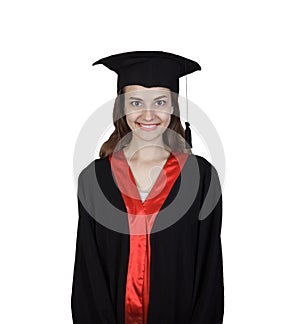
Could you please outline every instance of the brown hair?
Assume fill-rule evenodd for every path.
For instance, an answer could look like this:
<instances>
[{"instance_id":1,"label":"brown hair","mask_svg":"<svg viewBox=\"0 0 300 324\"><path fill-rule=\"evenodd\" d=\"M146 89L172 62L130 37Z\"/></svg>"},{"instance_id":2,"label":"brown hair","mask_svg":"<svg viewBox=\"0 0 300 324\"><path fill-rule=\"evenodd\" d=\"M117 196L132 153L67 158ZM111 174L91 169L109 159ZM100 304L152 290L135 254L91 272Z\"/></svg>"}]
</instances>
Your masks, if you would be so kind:
<instances>
[{"instance_id":1,"label":"brown hair","mask_svg":"<svg viewBox=\"0 0 300 324\"><path fill-rule=\"evenodd\" d=\"M126 120L126 116L124 113L124 95L124 87L118 93L118 95L115 100L113 112L113 118L115 129L107 141L102 144L99 154L99 158L104 158L115 151L118 151L122 149L131 141L132 135L131 129L129 127ZM163 134L163 140L165 145L172 151L177 151L185 153L192 154L191 148L185 148L185 132L180 120L180 115L178 99L178 94L174 92L171 92L171 98L174 109L173 113L171 117L170 123L168 127L171 131L166 130ZM180 136L176 135L179 134Z\"/></svg>"}]
</instances>

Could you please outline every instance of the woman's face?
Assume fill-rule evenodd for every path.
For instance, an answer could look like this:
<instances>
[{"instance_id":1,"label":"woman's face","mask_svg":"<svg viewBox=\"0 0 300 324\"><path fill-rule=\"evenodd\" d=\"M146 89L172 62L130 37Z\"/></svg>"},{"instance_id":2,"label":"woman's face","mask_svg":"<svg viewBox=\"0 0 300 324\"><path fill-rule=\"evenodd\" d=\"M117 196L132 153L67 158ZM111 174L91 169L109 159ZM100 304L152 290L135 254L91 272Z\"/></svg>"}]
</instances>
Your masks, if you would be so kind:
<instances>
[{"instance_id":1,"label":"woman's face","mask_svg":"<svg viewBox=\"0 0 300 324\"><path fill-rule=\"evenodd\" d=\"M161 136L169 125L173 111L171 99L171 92L168 88L156 87L147 88L139 85L129 85L124 88L125 113L127 122L134 135L135 135L144 140L151 140Z\"/></svg>"}]
</instances>

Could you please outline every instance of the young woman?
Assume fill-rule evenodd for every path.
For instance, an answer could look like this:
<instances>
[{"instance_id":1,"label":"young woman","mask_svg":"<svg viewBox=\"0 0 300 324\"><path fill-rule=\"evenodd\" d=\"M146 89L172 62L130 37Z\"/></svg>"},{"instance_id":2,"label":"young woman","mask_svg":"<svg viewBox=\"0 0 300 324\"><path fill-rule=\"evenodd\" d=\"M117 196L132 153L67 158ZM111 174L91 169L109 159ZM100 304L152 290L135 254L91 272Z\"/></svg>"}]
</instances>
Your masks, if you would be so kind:
<instances>
[{"instance_id":1,"label":"young woman","mask_svg":"<svg viewBox=\"0 0 300 324\"><path fill-rule=\"evenodd\" d=\"M79 217L72 294L72 314L74 324L118 323L169 324L185 323L220 324L223 320L224 296L221 240L222 198L220 183L215 168L203 157L192 154L190 145L186 145L184 130L181 125L178 101L179 77L200 69L198 63L171 53L148 51L117 54L97 61L118 73L118 95L115 101L113 116L115 129L109 139L101 146L100 158L89 164L81 173L78 180L78 197Z\"/></svg>"}]
</instances>

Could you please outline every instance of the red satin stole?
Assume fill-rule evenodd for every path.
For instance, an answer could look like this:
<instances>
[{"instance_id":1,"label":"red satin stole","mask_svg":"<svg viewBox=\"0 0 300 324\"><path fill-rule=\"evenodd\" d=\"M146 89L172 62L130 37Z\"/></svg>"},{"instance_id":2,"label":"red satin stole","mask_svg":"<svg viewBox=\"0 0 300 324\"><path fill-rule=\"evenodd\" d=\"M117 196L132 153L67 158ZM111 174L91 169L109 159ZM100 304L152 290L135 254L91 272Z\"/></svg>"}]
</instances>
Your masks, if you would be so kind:
<instances>
[{"instance_id":1,"label":"red satin stole","mask_svg":"<svg viewBox=\"0 0 300 324\"><path fill-rule=\"evenodd\" d=\"M188 153L172 152L169 156L145 201L142 203L134 177L123 151L123 149L117 152L109 155L109 159L114 177L121 193L127 210L130 235L130 250L126 285L125 308L125 324L147 324L150 287L150 258L151 254L150 237L151 230L156 217L180 173L188 157Z\"/></svg>"}]
</instances>

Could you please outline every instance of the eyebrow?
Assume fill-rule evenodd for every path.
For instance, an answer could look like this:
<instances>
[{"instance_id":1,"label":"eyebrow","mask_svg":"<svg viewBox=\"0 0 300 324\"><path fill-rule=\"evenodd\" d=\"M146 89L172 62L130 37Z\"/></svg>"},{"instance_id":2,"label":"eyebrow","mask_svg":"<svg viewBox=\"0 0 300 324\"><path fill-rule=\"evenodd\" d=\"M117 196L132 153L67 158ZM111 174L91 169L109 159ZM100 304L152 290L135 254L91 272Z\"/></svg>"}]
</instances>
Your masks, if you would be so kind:
<instances>
[{"instance_id":1,"label":"eyebrow","mask_svg":"<svg viewBox=\"0 0 300 324\"><path fill-rule=\"evenodd\" d=\"M160 96L152 100L157 100L168 96L164 95L161 95L163 96ZM133 99L143 101L143 99L135 97L131 97L128 99Z\"/></svg>"}]
</instances>

